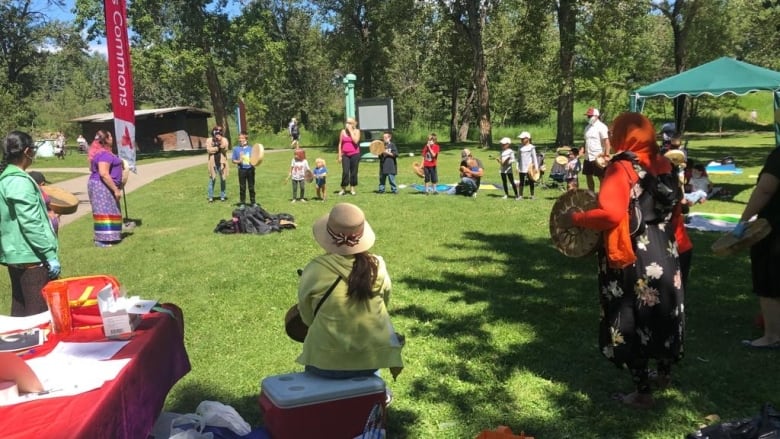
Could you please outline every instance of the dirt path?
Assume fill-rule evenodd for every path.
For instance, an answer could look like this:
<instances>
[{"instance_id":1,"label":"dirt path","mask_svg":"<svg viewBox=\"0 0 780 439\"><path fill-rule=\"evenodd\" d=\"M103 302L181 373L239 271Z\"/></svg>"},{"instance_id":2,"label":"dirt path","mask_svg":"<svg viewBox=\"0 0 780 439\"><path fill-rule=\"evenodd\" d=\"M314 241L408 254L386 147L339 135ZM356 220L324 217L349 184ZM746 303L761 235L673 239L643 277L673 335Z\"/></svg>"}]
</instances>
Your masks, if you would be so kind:
<instances>
[{"instance_id":1,"label":"dirt path","mask_svg":"<svg viewBox=\"0 0 780 439\"><path fill-rule=\"evenodd\" d=\"M166 175L191 167L200 165L206 168L206 155L198 155L173 159L147 164L138 164L136 174L131 174L125 188L125 193L129 193L142 186ZM91 215L91 206L89 202L87 191L87 183L89 176L89 168L36 168L32 167L28 170L36 170L44 173L51 172L84 172L83 176L59 182L55 185L75 195L80 201L78 209L74 214L62 215L60 225L64 226L86 215Z\"/></svg>"}]
</instances>

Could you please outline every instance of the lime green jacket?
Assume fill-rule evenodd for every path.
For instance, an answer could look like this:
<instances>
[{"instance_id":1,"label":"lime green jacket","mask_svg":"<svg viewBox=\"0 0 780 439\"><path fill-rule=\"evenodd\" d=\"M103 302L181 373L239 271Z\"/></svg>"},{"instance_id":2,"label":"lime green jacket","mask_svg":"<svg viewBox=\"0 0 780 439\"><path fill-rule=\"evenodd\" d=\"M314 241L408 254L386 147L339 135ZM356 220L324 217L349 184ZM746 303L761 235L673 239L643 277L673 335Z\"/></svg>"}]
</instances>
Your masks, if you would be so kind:
<instances>
[{"instance_id":1,"label":"lime green jacket","mask_svg":"<svg viewBox=\"0 0 780 439\"><path fill-rule=\"evenodd\" d=\"M50 222L40 189L34 180L22 168L9 164L0 177L0 263L5 265L12 264L26 264L44 262L58 258L58 241Z\"/></svg>"},{"instance_id":2,"label":"lime green jacket","mask_svg":"<svg viewBox=\"0 0 780 439\"><path fill-rule=\"evenodd\" d=\"M302 320L310 327L303 345L303 351L297 359L298 363L328 370L360 370L402 367L401 346L396 336L386 307L389 301L391 284L384 260L379 256L374 255L378 262L378 274L373 289L373 296L363 303L347 299L347 280L352 269L354 257L331 254L325 254L315 258L306 266L301 276L298 293L298 304ZM314 311L321 298L334 282L339 275L342 279L314 316Z\"/></svg>"}]
</instances>

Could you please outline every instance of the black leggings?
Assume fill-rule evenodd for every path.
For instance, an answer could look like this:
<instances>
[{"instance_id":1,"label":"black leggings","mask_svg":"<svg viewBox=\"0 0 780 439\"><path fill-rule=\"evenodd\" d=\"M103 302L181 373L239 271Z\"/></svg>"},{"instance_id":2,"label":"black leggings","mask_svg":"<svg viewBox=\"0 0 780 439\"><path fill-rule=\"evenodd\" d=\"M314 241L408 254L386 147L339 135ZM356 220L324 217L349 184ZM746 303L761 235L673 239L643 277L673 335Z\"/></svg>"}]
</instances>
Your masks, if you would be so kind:
<instances>
[{"instance_id":1,"label":"black leggings","mask_svg":"<svg viewBox=\"0 0 780 439\"><path fill-rule=\"evenodd\" d=\"M345 189L348 185L354 187L358 185L358 171L360 160L360 154L357 153L351 156L342 155L342 174L341 187Z\"/></svg>"},{"instance_id":2,"label":"black leggings","mask_svg":"<svg viewBox=\"0 0 780 439\"><path fill-rule=\"evenodd\" d=\"M527 180L528 185L530 189L530 195L534 197L534 182L527 173L522 173L522 171L519 175L519 186L520 196L523 196L524 187Z\"/></svg>"},{"instance_id":3,"label":"black leggings","mask_svg":"<svg viewBox=\"0 0 780 439\"><path fill-rule=\"evenodd\" d=\"M516 198L518 194L517 187L514 180L514 176L512 172L506 173L500 173L502 181L503 188L506 196L510 195L509 194L507 181L511 186Z\"/></svg>"},{"instance_id":4,"label":"black leggings","mask_svg":"<svg viewBox=\"0 0 780 439\"><path fill-rule=\"evenodd\" d=\"M50 280L48 274L48 268L43 264L37 267L24 268L8 267L9 277L10 277L12 293L11 316L27 316L40 313L46 311L48 307L41 291L43 287Z\"/></svg>"}]
</instances>

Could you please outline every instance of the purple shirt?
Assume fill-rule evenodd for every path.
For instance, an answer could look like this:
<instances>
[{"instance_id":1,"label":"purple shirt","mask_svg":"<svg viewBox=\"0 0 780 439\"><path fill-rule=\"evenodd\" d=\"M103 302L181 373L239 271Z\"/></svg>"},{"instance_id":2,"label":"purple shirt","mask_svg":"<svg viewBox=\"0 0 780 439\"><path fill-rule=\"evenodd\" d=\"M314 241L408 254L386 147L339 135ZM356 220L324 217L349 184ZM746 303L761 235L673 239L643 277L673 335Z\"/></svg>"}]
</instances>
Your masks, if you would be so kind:
<instances>
[{"instance_id":1,"label":"purple shirt","mask_svg":"<svg viewBox=\"0 0 780 439\"><path fill-rule=\"evenodd\" d=\"M89 179L99 181L101 180L99 173L98 163L103 162L108 163L110 171L109 171L111 178L115 184L120 185L122 180L123 163L122 160L111 152L106 150L102 150L96 154L90 164L91 175Z\"/></svg>"}]
</instances>

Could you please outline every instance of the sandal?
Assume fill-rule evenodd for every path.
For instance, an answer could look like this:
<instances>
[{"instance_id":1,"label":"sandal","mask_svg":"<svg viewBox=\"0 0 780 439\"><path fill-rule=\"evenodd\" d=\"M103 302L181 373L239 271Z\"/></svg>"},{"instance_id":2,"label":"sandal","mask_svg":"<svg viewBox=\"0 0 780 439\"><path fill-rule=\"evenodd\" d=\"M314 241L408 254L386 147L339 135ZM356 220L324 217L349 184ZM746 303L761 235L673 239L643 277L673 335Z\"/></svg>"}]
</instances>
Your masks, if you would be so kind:
<instances>
[{"instance_id":1,"label":"sandal","mask_svg":"<svg viewBox=\"0 0 780 439\"><path fill-rule=\"evenodd\" d=\"M657 370L650 370L648 373L648 378L651 385L658 390L662 390L667 388L671 386L671 375L663 375L659 374Z\"/></svg>"}]
</instances>

